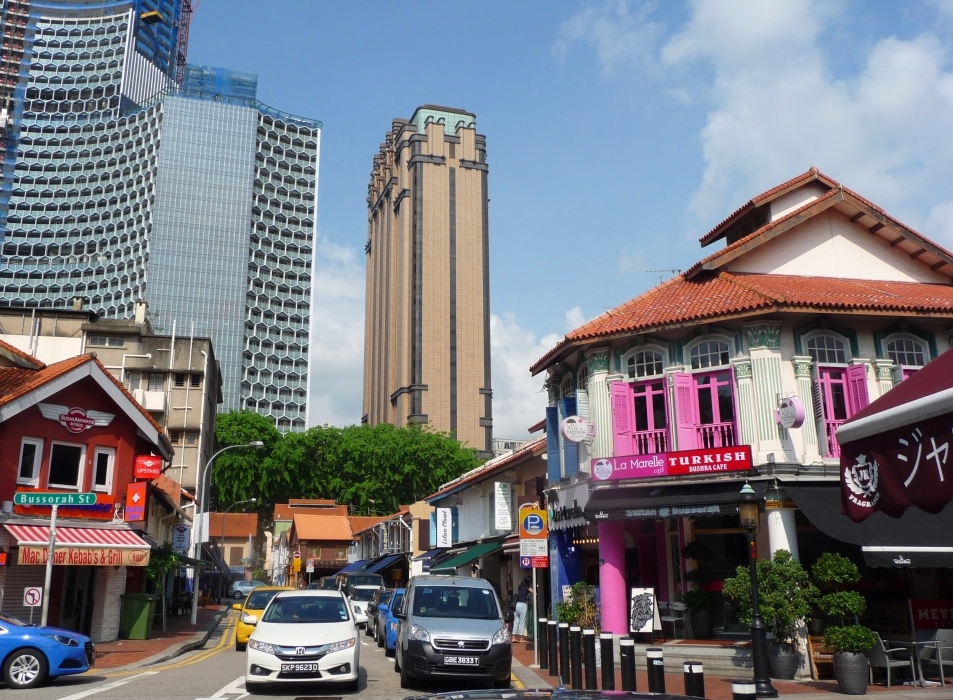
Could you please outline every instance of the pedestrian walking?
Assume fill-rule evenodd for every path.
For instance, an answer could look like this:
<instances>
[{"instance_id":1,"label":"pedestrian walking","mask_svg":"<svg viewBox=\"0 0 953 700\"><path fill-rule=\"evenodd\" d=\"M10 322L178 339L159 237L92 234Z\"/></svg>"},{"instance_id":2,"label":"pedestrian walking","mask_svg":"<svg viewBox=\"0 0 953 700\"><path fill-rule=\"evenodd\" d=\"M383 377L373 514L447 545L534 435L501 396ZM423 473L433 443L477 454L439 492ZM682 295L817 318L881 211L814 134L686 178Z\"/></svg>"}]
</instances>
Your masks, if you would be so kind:
<instances>
[{"instance_id":1,"label":"pedestrian walking","mask_svg":"<svg viewBox=\"0 0 953 700\"><path fill-rule=\"evenodd\" d=\"M517 642L523 642L527 641L526 632L528 601L528 597L535 592L531 586L529 577L524 577L517 591L513 626L513 639Z\"/></svg>"}]
</instances>

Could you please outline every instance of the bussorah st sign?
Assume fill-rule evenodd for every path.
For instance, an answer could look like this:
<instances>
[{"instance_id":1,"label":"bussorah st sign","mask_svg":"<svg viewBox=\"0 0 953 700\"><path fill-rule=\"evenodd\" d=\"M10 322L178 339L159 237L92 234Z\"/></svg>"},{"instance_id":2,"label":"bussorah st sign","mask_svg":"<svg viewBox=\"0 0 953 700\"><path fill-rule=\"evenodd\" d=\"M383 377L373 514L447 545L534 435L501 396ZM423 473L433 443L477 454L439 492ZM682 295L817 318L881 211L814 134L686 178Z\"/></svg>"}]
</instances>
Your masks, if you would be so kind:
<instances>
[{"instance_id":1,"label":"bussorah st sign","mask_svg":"<svg viewBox=\"0 0 953 700\"><path fill-rule=\"evenodd\" d=\"M17 505L30 505L34 506L53 505L68 505L72 506L83 505L96 505L96 494L89 492L70 493L54 492L17 492L14 496L14 503Z\"/></svg>"}]
</instances>

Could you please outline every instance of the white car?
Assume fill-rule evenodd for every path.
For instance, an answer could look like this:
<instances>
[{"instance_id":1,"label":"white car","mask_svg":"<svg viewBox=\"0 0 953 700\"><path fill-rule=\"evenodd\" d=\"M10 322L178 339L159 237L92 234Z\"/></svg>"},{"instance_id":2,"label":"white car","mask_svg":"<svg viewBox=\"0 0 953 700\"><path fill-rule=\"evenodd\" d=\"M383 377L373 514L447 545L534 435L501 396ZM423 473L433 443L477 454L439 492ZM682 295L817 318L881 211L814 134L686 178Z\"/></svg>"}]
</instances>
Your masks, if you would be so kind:
<instances>
[{"instance_id":1,"label":"white car","mask_svg":"<svg viewBox=\"0 0 953 700\"><path fill-rule=\"evenodd\" d=\"M364 627L368 621L367 612L367 606L381 586L375 585L357 585L347 589L348 599L350 605L358 627Z\"/></svg>"},{"instance_id":2,"label":"white car","mask_svg":"<svg viewBox=\"0 0 953 700\"><path fill-rule=\"evenodd\" d=\"M263 690L268 684L341 683L351 692L358 690L360 646L356 623L347 600L341 592L322 590L280 591L271 601L257 622L254 630L248 639L245 681L246 690L250 693Z\"/></svg>"}]
</instances>

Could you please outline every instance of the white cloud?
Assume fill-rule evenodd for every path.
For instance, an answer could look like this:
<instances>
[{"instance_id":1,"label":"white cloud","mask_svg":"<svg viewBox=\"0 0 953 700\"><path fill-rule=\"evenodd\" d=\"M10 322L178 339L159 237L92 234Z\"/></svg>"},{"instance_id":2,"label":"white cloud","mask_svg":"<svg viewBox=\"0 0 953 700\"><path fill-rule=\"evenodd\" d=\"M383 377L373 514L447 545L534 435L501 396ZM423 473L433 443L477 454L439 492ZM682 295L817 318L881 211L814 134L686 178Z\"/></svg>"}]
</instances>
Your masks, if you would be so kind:
<instances>
[{"instance_id":1,"label":"white cloud","mask_svg":"<svg viewBox=\"0 0 953 700\"><path fill-rule=\"evenodd\" d=\"M555 53L565 58L573 46L578 43L592 46L598 59L603 76L612 76L637 65L644 70L653 64L658 38L663 29L661 25L648 20L653 5L642 4L635 7L627 0L609 0L601 5L595 5L585 8L562 24L559 36L554 46Z\"/></svg>"}]
</instances>

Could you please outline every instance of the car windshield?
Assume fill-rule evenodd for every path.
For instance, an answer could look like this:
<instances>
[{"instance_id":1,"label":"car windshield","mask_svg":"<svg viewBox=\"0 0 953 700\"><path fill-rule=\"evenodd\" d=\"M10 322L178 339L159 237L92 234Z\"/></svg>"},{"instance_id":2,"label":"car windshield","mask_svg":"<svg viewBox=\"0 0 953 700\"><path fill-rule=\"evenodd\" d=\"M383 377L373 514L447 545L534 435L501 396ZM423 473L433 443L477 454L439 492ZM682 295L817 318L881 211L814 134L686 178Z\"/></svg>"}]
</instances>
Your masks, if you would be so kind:
<instances>
[{"instance_id":1,"label":"car windshield","mask_svg":"<svg viewBox=\"0 0 953 700\"><path fill-rule=\"evenodd\" d=\"M413 613L420 616L452 618L483 619L494 619L500 617L499 609L492 591L487 589L455 586L421 586L415 591Z\"/></svg>"},{"instance_id":2,"label":"car windshield","mask_svg":"<svg viewBox=\"0 0 953 700\"><path fill-rule=\"evenodd\" d=\"M0 613L0 621L1 621L10 625L21 627L31 626L30 624L16 617L4 613Z\"/></svg>"},{"instance_id":3,"label":"car windshield","mask_svg":"<svg viewBox=\"0 0 953 700\"><path fill-rule=\"evenodd\" d=\"M377 586L379 587L384 585L383 577L379 574L347 574L347 585L351 587L366 585Z\"/></svg>"},{"instance_id":4,"label":"car windshield","mask_svg":"<svg viewBox=\"0 0 953 700\"><path fill-rule=\"evenodd\" d=\"M374 588L358 588L350 590L350 599L357 601L370 601L378 589Z\"/></svg>"},{"instance_id":5,"label":"car windshield","mask_svg":"<svg viewBox=\"0 0 953 700\"><path fill-rule=\"evenodd\" d=\"M260 610L265 608L270 601L279 591L273 590L265 591L253 590L250 594L245 604L245 608L257 609Z\"/></svg>"},{"instance_id":6,"label":"car windshield","mask_svg":"<svg viewBox=\"0 0 953 700\"><path fill-rule=\"evenodd\" d=\"M344 600L337 597L284 597L276 599L267 609L262 618L262 622L271 623L335 623L344 622L349 619L349 614Z\"/></svg>"}]
</instances>

